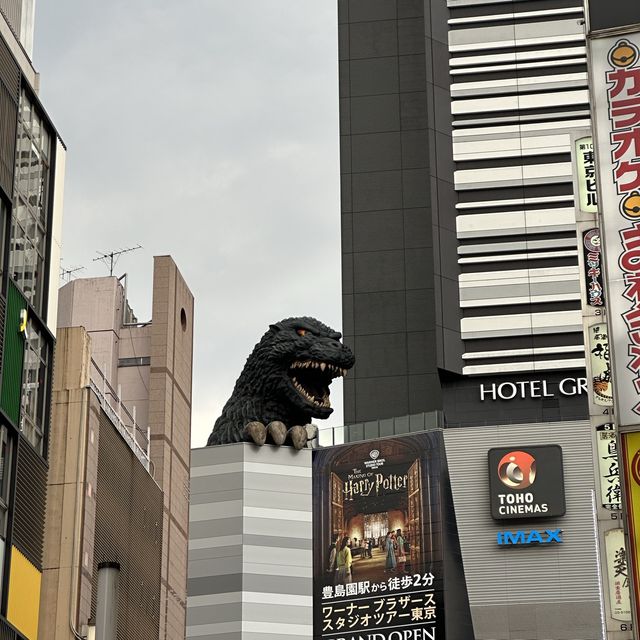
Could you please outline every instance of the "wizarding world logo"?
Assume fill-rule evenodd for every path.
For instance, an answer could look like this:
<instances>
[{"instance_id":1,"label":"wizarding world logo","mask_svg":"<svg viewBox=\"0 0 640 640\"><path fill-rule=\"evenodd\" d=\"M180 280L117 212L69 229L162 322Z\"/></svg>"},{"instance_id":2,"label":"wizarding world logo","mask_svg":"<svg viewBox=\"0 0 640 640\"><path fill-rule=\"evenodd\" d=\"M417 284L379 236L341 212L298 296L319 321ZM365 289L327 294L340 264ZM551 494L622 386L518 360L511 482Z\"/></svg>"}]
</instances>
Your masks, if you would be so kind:
<instances>
[{"instance_id":1,"label":"wizarding world logo","mask_svg":"<svg viewBox=\"0 0 640 640\"><path fill-rule=\"evenodd\" d=\"M527 488L534 483L536 475L536 459L530 454L523 451L511 451L503 456L499 462L497 470L498 476L503 484L509 488L518 490Z\"/></svg>"}]
</instances>

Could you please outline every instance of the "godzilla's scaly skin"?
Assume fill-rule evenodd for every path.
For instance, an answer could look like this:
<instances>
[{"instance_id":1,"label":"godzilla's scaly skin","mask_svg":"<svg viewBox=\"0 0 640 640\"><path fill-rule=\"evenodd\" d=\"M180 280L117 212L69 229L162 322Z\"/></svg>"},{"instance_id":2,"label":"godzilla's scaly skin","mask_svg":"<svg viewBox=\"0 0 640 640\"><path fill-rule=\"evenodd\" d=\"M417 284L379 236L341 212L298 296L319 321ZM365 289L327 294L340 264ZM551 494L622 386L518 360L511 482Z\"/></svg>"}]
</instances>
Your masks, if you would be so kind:
<instances>
[{"instance_id":1,"label":"godzilla's scaly skin","mask_svg":"<svg viewBox=\"0 0 640 640\"><path fill-rule=\"evenodd\" d=\"M332 408L314 406L299 394L291 382L290 367L294 362L311 361L327 363L345 370L353 367L354 359L351 350L339 341L342 335L312 317L288 318L270 327L249 357L229 399L215 425L206 445L224 444L242 441L244 428L250 421L259 421L265 425L275 420L281 421L288 427L308 424L312 418L327 418L332 412Z\"/></svg>"}]
</instances>

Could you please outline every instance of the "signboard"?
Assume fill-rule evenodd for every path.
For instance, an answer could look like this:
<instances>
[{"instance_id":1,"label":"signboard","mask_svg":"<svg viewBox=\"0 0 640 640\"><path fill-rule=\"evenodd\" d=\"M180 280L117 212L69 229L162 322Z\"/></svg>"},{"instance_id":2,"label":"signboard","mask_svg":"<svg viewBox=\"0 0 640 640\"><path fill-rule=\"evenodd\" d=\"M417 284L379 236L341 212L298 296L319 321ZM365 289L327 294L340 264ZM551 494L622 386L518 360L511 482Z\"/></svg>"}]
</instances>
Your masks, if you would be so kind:
<instances>
[{"instance_id":1,"label":"signboard","mask_svg":"<svg viewBox=\"0 0 640 640\"><path fill-rule=\"evenodd\" d=\"M613 391L611 377L610 359L608 333L607 325L604 323L595 325L589 327L590 374L592 378L593 394L593 401L596 405L608 407L613 407Z\"/></svg>"},{"instance_id":2,"label":"signboard","mask_svg":"<svg viewBox=\"0 0 640 640\"><path fill-rule=\"evenodd\" d=\"M605 299L604 295L602 266L600 232L598 228L590 229L583 233L582 240L585 273L584 273L587 297L586 304L591 307L602 308L605 304Z\"/></svg>"},{"instance_id":3,"label":"signboard","mask_svg":"<svg viewBox=\"0 0 640 640\"><path fill-rule=\"evenodd\" d=\"M317 450L313 454L314 639L346 640L365 638L384 640L411 638L434 640L445 636L442 587L443 575L442 561L441 482L443 452L442 433L431 432Z\"/></svg>"},{"instance_id":4,"label":"signboard","mask_svg":"<svg viewBox=\"0 0 640 640\"><path fill-rule=\"evenodd\" d=\"M597 192L595 168L593 144L592 137L588 136L575 140L575 148L574 152L576 172L576 176L578 188L578 205L581 212L593 214L597 212Z\"/></svg>"},{"instance_id":5,"label":"signboard","mask_svg":"<svg viewBox=\"0 0 640 640\"><path fill-rule=\"evenodd\" d=\"M482 402L489 400L494 401L520 399L541 399L559 396L573 396L587 394L587 383L586 378L567 377L560 380L554 388L548 380L544 379L511 381L507 380L479 384L479 395Z\"/></svg>"},{"instance_id":6,"label":"signboard","mask_svg":"<svg viewBox=\"0 0 640 640\"><path fill-rule=\"evenodd\" d=\"M524 530L497 532L496 537L498 546L511 546L509 545L523 546L535 544L544 545L551 543L562 543L562 530L558 529L546 529L540 530L522 531Z\"/></svg>"},{"instance_id":7,"label":"signboard","mask_svg":"<svg viewBox=\"0 0 640 640\"><path fill-rule=\"evenodd\" d=\"M609 317L611 334L615 339L609 344L612 351L613 373L616 383L616 412L621 426L640 424L640 48L640 34L627 34L623 37L598 38L591 41L591 72L594 122L597 134L596 140L600 206L603 224L602 228L606 268Z\"/></svg>"},{"instance_id":8,"label":"signboard","mask_svg":"<svg viewBox=\"0 0 640 640\"><path fill-rule=\"evenodd\" d=\"M608 530L604 533L608 583L610 614L613 619L624 621L631 621L631 610L628 563L623 530L618 528Z\"/></svg>"},{"instance_id":9,"label":"signboard","mask_svg":"<svg viewBox=\"0 0 640 640\"><path fill-rule=\"evenodd\" d=\"M619 510L622 508L621 501L621 491L617 450L617 436L612 423L600 427L596 430L598 465L600 478L601 498L602 505L605 509L612 510Z\"/></svg>"},{"instance_id":10,"label":"signboard","mask_svg":"<svg viewBox=\"0 0 640 640\"><path fill-rule=\"evenodd\" d=\"M496 448L489 450L488 455L490 499L492 517L497 520L549 517L565 515L564 483L561 446L555 445L547 446Z\"/></svg>"}]
</instances>

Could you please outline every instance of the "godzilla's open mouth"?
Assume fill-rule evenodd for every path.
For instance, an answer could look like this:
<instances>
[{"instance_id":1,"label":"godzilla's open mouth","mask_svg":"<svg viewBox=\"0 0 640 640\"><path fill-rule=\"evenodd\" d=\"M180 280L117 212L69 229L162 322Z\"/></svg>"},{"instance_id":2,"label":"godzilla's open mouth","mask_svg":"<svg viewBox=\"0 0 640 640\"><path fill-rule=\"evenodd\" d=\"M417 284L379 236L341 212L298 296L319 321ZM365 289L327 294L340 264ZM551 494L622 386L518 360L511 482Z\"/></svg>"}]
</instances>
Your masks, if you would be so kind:
<instances>
[{"instance_id":1,"label":"godzilla's open mouth","mask_svg":"<svg viewBox=\"0 0 640 640\"><path fill-rule=\"evenodd\" d=\"M294 361L290 367L289 372L293 385L296 390L306 401L319 408L330 409L330 396L329 386L333 378L346 376L347 370L332 364L318 361L307 360L305 361Z\"/></svg>"}]
</instances>

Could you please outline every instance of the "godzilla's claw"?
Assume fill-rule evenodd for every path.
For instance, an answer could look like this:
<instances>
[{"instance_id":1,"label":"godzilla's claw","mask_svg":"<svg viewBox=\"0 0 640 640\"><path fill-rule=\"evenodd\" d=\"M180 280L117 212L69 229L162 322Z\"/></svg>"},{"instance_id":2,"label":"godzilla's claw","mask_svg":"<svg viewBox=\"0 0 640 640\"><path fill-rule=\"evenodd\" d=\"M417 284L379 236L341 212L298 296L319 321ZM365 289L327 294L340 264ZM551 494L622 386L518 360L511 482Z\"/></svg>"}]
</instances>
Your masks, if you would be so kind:
<instances>
[{"instance_id":1,"label":"godzilla's claw","mask_svg":"<svg viewBox=\"0 0 640 640\"><path fill-rule=\"evenodd\" d=\"M288 430L287 435L295 449L300 450L306 446L307 440L308 438L306 430L304 427L298 425L292 427Z\"/></svg>"},{"instance_id":2,"label":"godzilla's claw","mask_svg":"<svg viewBox=\"0 0 640 640\"><path fill-rule=\"evenodd\" d=\"M256 445L261 446L265 444L267 433L266 427L261 422L253 421L247 424L244 429L243 432L244 439L250 442L254 442Z\"/></svg>"},{"instance_id":3,"label":"godzilla's claw","mask_svg":"<svg viewBox=\"0 0 640 640\"><path fill-rule=\"evenodd\" d=\"M280 446L285 442L287 435L287 430L286 426L283 422L279 421L271 421L267 426L267 434L275 445Z\"/></svg>"}]
</instances>

